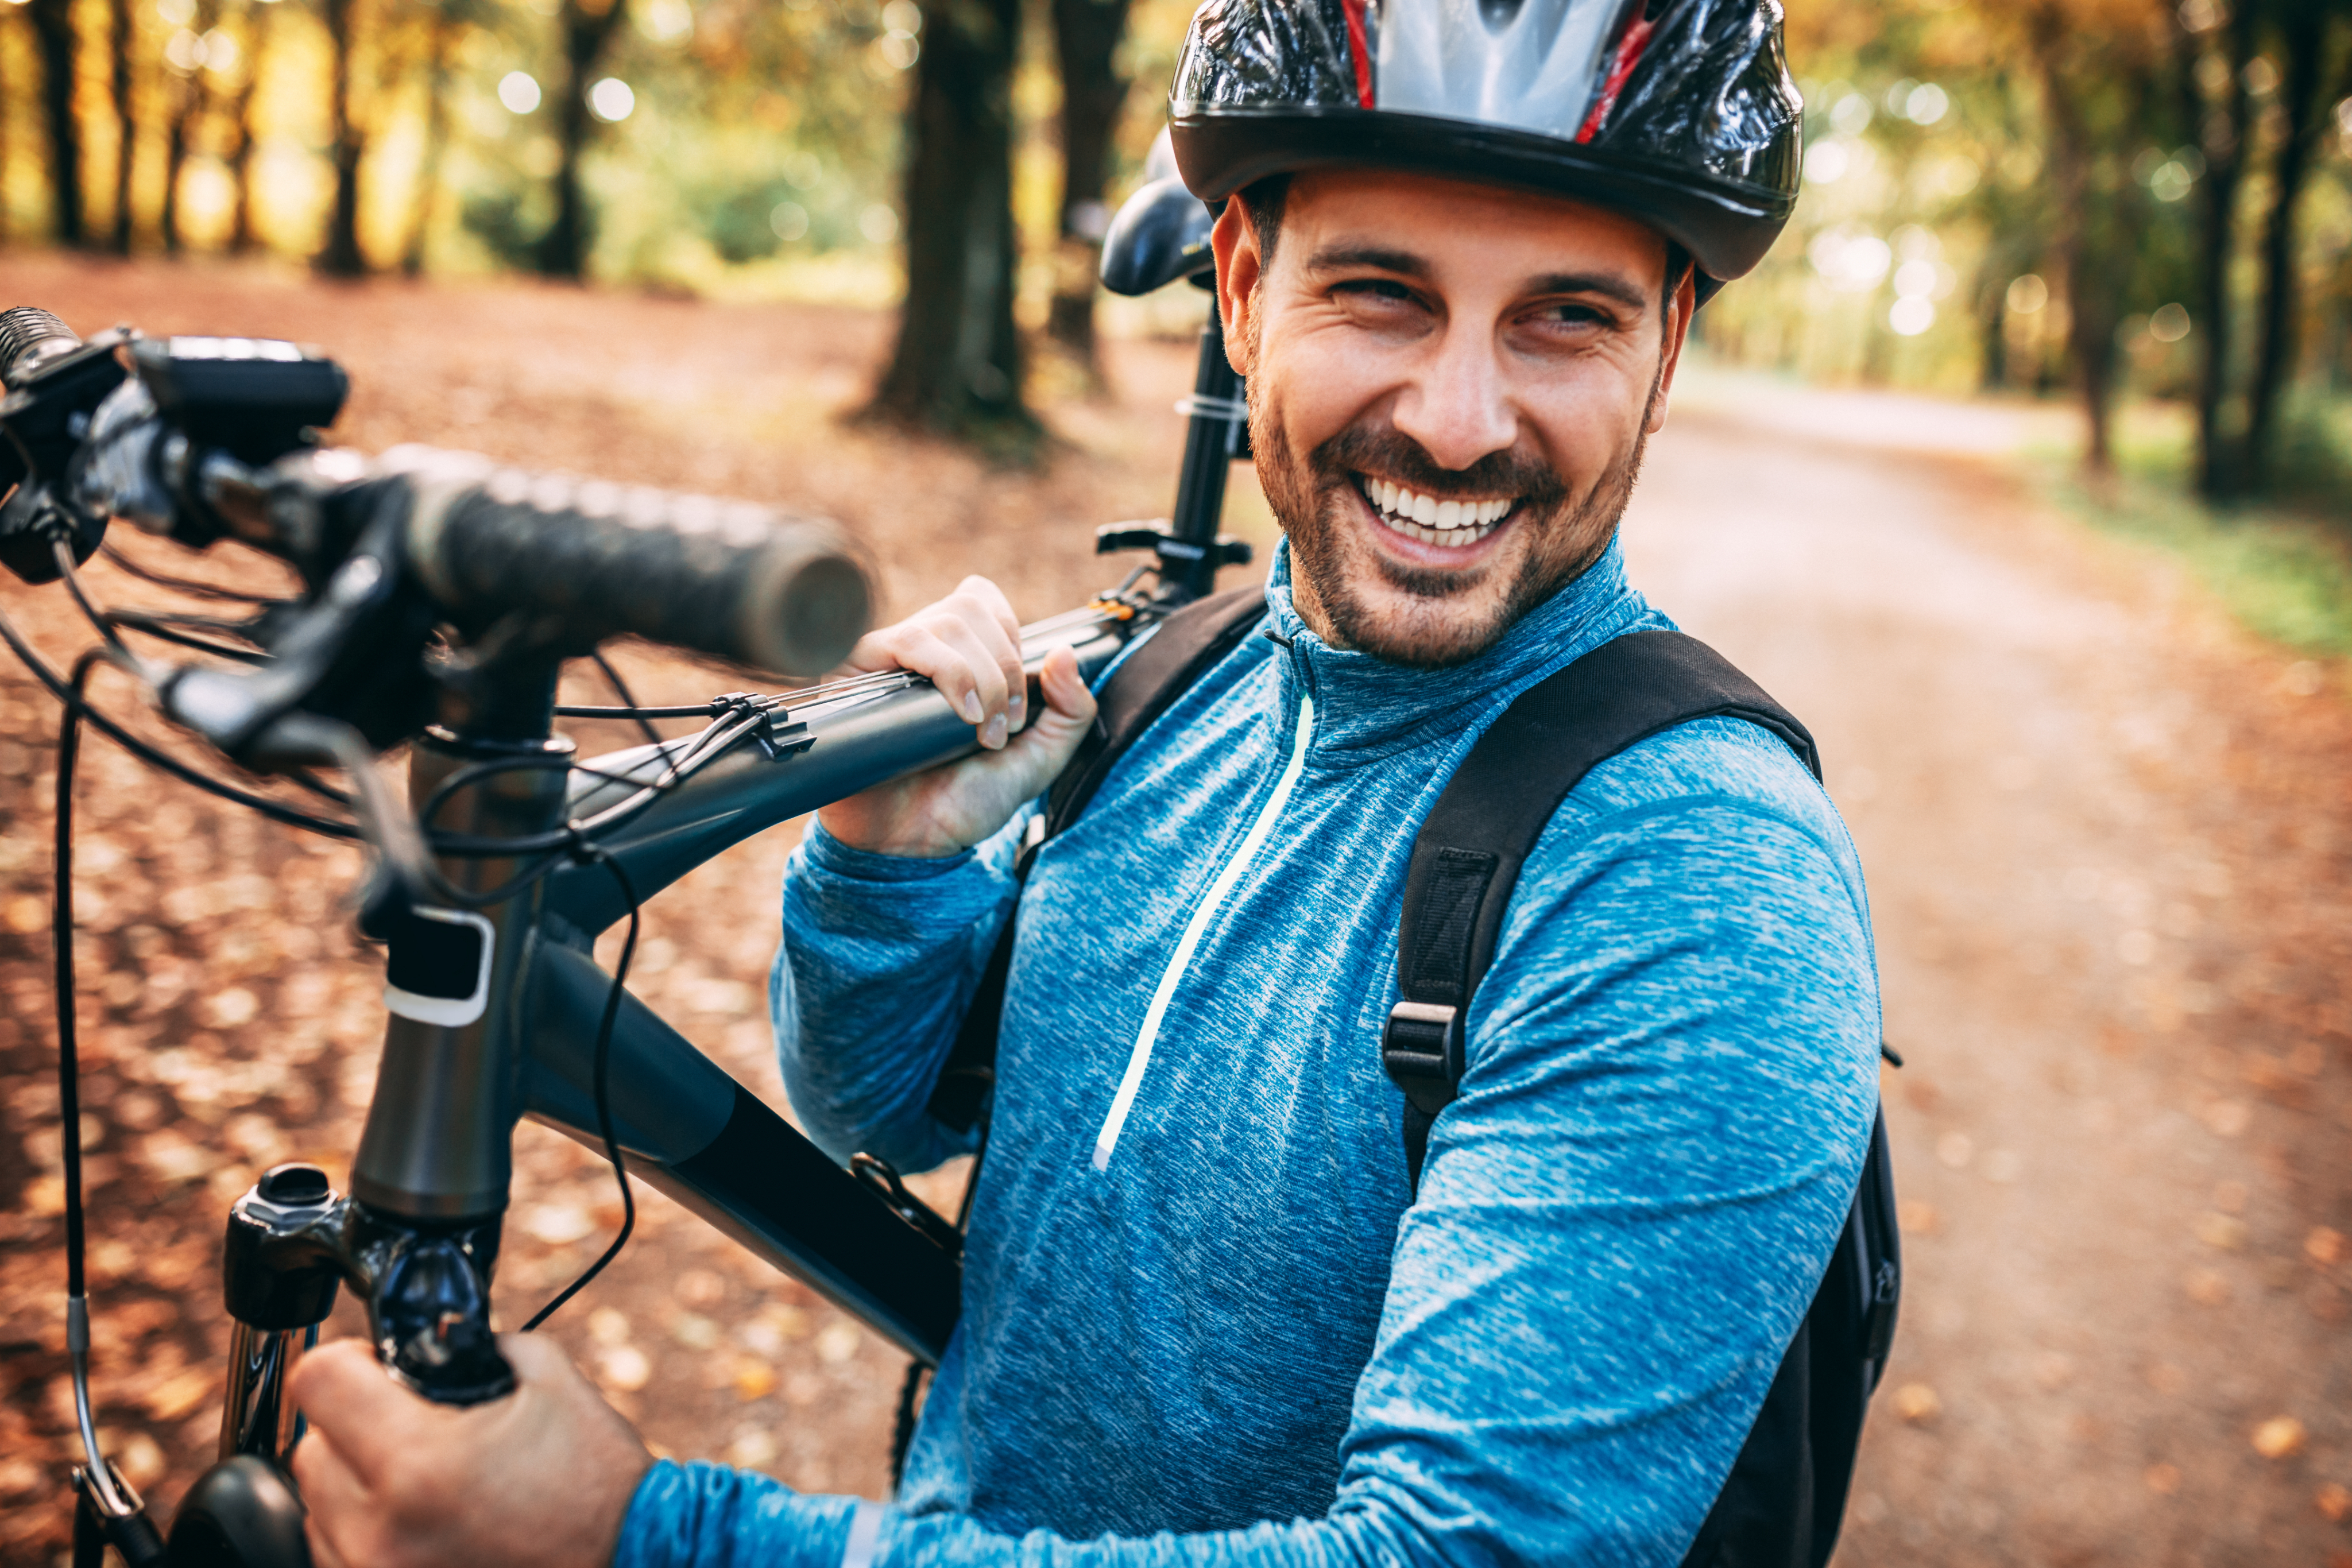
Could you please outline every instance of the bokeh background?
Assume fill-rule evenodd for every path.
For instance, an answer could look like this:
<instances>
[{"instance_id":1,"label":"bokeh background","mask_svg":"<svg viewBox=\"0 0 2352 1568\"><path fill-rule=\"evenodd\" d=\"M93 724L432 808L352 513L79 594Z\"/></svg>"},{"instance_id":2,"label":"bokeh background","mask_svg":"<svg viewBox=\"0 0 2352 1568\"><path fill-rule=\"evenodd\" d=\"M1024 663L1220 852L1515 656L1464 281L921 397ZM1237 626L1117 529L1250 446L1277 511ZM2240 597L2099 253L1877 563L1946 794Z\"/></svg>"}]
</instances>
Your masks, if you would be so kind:
<instances>
[{"instance_id":1,"label":"bokeh background","mask_svg":"<svg viewBox=\"0 0 2352 1568\"><path fill-rule=\"evenodd\" d=\"M1790 58L1806 99L1807 185L1790 229L1758 273L1709 305L1625 528L1635 581L1809 719L1871 877L1890 1037L1908 1064L1885 1077L1909 1257L1904 1322L1840 1547L1843 1563L2352 1563L2352 14L2337 0L1815 0L1789 17ZM0 304L41 303L79 326L284 336L325 346L355 380L336 439L365 450L425 440L525 464L776 501L842 517L901 612L983 570L1031 617L1067 608L1125 570L1089 552L1093 525L1168 510L1202 297L1103 298L1091 281L1107 216L1139 180L1189 7L1170 0L0 0ZM225 1336L215 1280L222 1211L268 1162L309 1157L341 1177L373 1080L381 960L349 927L356 858L235 814L94 741L85 752L78 911L100 1411L110 1450L166 1511L214 1447ZM662 1451L751 1466L802 1488L882 1496L901 1359L856 1325L644 1190L631 1250L550 1327ZM55 706L13 664L0 677L0 1561L62 1561L70 1415L63 1357L60 1153L47 923ZM655 899L633 987L759 1093L782 1104L761 1005L788 823ZM595 1255L619 1217L610 1175L584 1150L526 1124L499 1291L510 1323ZM650 701L699 701L741 675L630 645L619 664ZM273 591L274 568L225 550L202 559L120 529L113 546L149 567ZM59 662L88 640L68 603L5 580L0 608ZM99 559L87 575L106 601L202 611ZM1225 520L1265 556L1277 534L1244 465ZM184 745L102 676L98 696L164 745ZM591 752L632 735L583 725ZM923 1178L945 1207L962 1173Z\"/></svg>"}]
</instances>

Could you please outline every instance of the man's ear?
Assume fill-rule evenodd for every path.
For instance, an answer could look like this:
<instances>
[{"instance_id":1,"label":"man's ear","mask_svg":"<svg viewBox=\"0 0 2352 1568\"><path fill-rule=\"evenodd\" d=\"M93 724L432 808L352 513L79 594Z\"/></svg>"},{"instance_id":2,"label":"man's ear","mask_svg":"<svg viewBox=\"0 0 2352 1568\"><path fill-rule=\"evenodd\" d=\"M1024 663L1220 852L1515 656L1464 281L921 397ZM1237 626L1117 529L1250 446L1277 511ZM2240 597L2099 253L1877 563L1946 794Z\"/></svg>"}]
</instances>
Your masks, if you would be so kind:
<instances>
[{"instance_id":1,"label":"man's ear","mask_svg":"<svg viewBox=\"0 0 2352 1568\"><path fill-rule=\"evenodd\" d=\"M1234 372L1245 378L1251 374L1250 357L1254 343L1255 292L1264 267L1257 235L1239 195L1228 198L1212 230L1211 243L1215 260L1216 303L1221 317L1227 359Z\"/></svg>"},{"instance_id":2,"label":"man's ear","mask_svg":"<svg viewBox=\"0 0 2352 1568\"><path fill-rule=\"evenodd\" d=\"M1663 332L1662 359L1658 378L1645 421L1645 431L1654 434L1664 428L1673 382L1696 306L1696 266L1685 267L1681 281L1665 305L1670 316Z\"/></svg>"}]
</instances>

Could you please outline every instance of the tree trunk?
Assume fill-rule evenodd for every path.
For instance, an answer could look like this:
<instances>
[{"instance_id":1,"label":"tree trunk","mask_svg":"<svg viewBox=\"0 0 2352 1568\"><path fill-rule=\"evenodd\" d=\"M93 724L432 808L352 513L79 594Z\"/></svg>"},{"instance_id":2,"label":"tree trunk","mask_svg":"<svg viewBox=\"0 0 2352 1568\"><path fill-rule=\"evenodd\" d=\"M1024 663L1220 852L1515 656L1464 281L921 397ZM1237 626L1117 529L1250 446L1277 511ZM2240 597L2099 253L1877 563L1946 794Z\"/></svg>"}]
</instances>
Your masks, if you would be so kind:
<instances>
[{"instance_id":1,"label":"tree trunk","mask_svg":"<svg viewBox=\"0 0 2352 1568\"><path fill-rule=\"evenodd\" d=\"M168 127L164 184L161 220L162 240L167 253L176 255L184 249L184 238L181 229L180 187L194 123L206 106L209 94L202 67L180 82ZM193 26L199 33L209 31L215 19L210 5L200 6Z\"/></svg>"},{"instance_id":2,"label":"tree trunk","mask_svg":"<svg viewBox=\"0 0 2352 1568\"><path fill-rule=\"evenodd\" d=\"M1018 57L1021 0L950 0L929 14L908 111L908 161L905 185L907 292L894 352L868 410L874 415L916 428L977 440L1022 442L1036 428L1024 403L1021 344L1013 317L1017 246L1011 205L1012 74Z\"/></svg>"},{"instance_id":3,"label":"tree trunk","mask_svg":"<svg viewBox=\"0 0 2352 1568\"><path fill-rule=\"evenodd\" d=\"M2084 467L2103 475L2113 468L2110 434L2115 359L2115 299L2092 256L2090 166L2094 153L2089 129L2067 68L2073 55L2066 22L2056 7L2042 7L2033 14L2034 49L2041 70L2049 141L2047 161L2054 219L2050 249L2062 273L2069 313L2068 347L2085 417Z\"/></svg>"},{"instance_id":4,"label":"tree trunk","mask_svg":"<svg viewBox=\"0 0 2352 1568\"><path fill-rule=\"evenodd\" d=\"M549 277L575 279L582 277L593 242L593 220L581 188L579 167L593 125L586 96L593 74L625 9L625 0L564 0L561 15L565 73L554 97L561 160L555 176L556 216L539 246L539 271Z\"/></svg>"},{"instance_id":5,"label":"tree trunk","mask_svg":"<svg viewBox=\"0 0 2352 1568\"><path fill-rule=\"evenodd\" d=\"M47 133L48 170L55 237L61 246L79 247L87 243L79 129L74 103L77 68L77 37L73 18L73 0L31 0L28 5L43 69L43 107Z\"/></svg>"},{"instance_id":6,"label":"tree trunk","mask_svg":"<svg viewBox=\"0 0 2352 1568\"><path fill-rule=\"evenodd\" d=\"M184 89L184 96L170 121L167 137L165 182L160 219L161 235L166 254L178 255L184 247L180 225L179 188L187 152L190 123L195 111L196 89L192 82Z\"/></svg>"},{"instance_id":7,"label":"tree trunk","mask_svg":"<svg viewBox=\"0 0 2352 1568\"><path fill-rule=\"evenodd\" d=\"M1980 287L1978 313L1980 338L1979 392L1990 393L2006 390L2009 379L2006 294L2009 279L1998 275L2009 270L2004 267L1985 268L1990 275Z\"/></svg>"},{"instance_id":8,"label":"tree trunk","mask_svg":"<svg viewBox=\"0 0 2352 1568\"><path fill-rule=\"evenodd\" d=\"M2195 68L2202 47L2195 36L2180 29L2180 71L2190 123L2200 128L2200 143L2207 166L2202 189L2196 260L2198 308L2193 319L2201 347L2195 394L2198 437L2196 488L2209 499L2224 499L2237 490L2237 465L2223 420L2232 336L2229 271L2236 246L2238 196L2243 173L2248 110L2245 68L2252 51L2257 8L2252 0L2240 0L2231 8L2221 42L2221 57L2229 69L2229 82L2217 102L2210 103L2196 80Z\"/></svg>"},{"instance_id":9,"label":"tree trunk","mask_svg":"<svg viewBox=\"0 0 2352 1568\"><path fill-rule=\"evenodd\" d=\"M365 141L352 110L352 64L357 0L323 0L322 16L332 47L331 104L331 153L335 178L334 196L325 244L314 261L318 270L334 277L357 277L365 274L368 265L356 235L360 203L359 172Z\"/></svg>"},{"instance_id":10,"label":"tree trunk","mask_svg":"<svg viewBox=\"0 0 2352 1568\"><path fill-rule=\"evenodd\" d=\"M5 68L7 51L7 23L0 20L0 246L7 243L12 226L6 195L6 175L13 149L10 132L10 117L5 108L18 101Z\"/></svg>"},{"instance_id":11,"label":"tree trunk","mask_svg":"<svg viewBox=\"0 0 2352 1568\"><path fill-rule=\"evenodd\" d=\"M450 54L458 33L448 0L434 6L427 47L426 111L424 146L402 267L406 276L416 277L423 272L429 233L439 193L441 156L446 138L446 104Z\"/></svg>"},{"instance_id":12,"label":"tree trunk","mask_svg":"<svg viewBox=\"0 0 2352 1568\"><path fill-rule=\"evenodd\" d=\"M2283 94L2286 134L2276 156L2263 246L2263 292L2259 321L2257 359L2251 392L2243 456L2243 479L2248 489L2261 488L2268 482L2279 396L2295 366L2299 339L2295 317L2298 294L2294 248L2294 212L2312 164L2320 122L2326 13L2323 0L2294 0L2284 16L2282 44L2287 65Z\"/></svg>"},{"instance_id":13,"label":"tree trunk","mask_svg":"<svg viewBox=\"0 0 2352 1568\"><path fill-rule=\"evenodd\" d=\"M136 138L132 99L132 52L135 35L131 0L111 0L111 89L118 135L110 248L118 255L129 255L132 231L131 186Z\"/></svg>"},{"instance_id":14,"label":"tree trunk","mask_svg":"<svg viewBox=\"0 0 2352 1568\"><path fill-rule=\"evenodd\" d=\"M1100 380L1094 320L1101 243L1110 215L1104 204L1111 144L1129 83L1116 69L1116 55L1127 24L1129 0L1052 0L1056 51L1063 92L1060 122L1064 175L1055 288L1049 308L1047 333L1095 380Z\"/></svg>"},{"instance_id":15,"label":"tree trunk","mask_svg":"<svg viewBox=\"0 0 2352 1568\"><path fill-rule=\"evenodd\" d=\"M229 246L233 252L243 254L254 248L257 242L253 221L253 181L252 156L257 141L253 121L253 109L266 50L277 5L248 0L245 13L247 18L245 69L230 110L234 141L227 160L236 192Z\"/></svg>"}]
</instances>

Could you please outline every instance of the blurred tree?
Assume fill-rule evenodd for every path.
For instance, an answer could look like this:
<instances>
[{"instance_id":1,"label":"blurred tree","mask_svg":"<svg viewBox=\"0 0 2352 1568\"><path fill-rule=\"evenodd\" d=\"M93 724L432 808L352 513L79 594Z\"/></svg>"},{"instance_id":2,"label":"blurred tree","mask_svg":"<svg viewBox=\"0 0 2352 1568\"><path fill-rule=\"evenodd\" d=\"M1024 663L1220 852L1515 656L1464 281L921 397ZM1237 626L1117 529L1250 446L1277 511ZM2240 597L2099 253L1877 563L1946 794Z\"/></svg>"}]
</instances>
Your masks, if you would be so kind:
<instances>
[{"instance_id":1,"label":"blurred tree","mask_svg":"<svg viewBox=\"0 0 2352 1568\"><path fill-rule=\"evenodd\" d=\"M1104 200L1108 181L1113 141L1129 83L1117 68L1118 48L1127 26L1130 0L1052 0L1061 89L1060 133L1064 172L1055 285L1046 330L1096 382L1100 376L1095 330L1095 310L1101 244L1110 217Z\"/></svg>"},{"instance_id":2,"label":"blurred tree","mask_svg":"<svg viewBox=\"0 0 2352 1568\"><path fill-rule=\"evenodd\" d=\"M130 254L132 227L131 189L137 135L132 99L133 56L136 35L131 0L110 0L110 79L117 139L110 248L118 255Z\"/></svg>"},{"instance_id":3,"label":"blurred tree","mask_svg":"<svg viewBox=\"0 0 2352 1568\"><path fill-rule=\"evenodd\" d=\"M2331 74L2330 21L2352 13L2343 0L2279 0L2277 44L2286 63L2280 106L2281 117L2263 241L2257 355L2251 391L2242 470L2247 488L2264 488L2271 478L2280 393L2295 367L2298 345L2296 214L2326 120L2324 89ZM2352 90L2352 72L2347 72L2335 91Z\"/></svg>"},{"instance_id":4,"label":"blurred tree","mask_svg":"<svg viewBox=\"0 0 2352 1568\"><path fill-rule=\"evenodd\" d=\"M593 236L593 216L588 210L580 178L580 163L593 126L588 93L595 69L625 13L627 0L563 0L558 19L564 68L554 92L559 161L554 178L555 216L539 247L539 271L551 277L577 279L583 276Z\"/></svg>"},{"instance_id":5,"label":"blurred tree","mask_svg":"<svg viewBox=\"0 0 2352 1568\"><path fill-rule=\"evenodd\" d=\"M241 254L255 247L253 152L257 140L254 121L257 89L262 75L280 0L245 0L241 72L226 117L230 123L230 144L226 161L236 190L228 248Z\"/></svg>"},{"instance_id":6,"label":"blurred tree","mask_svg":"<svg viewBox=\"0 0 2352 1568\"><path fill-rule=\"evenodd\" d=\"M16 6L0 12L0 246L7 243L13 230L12 214L7 197L7 176L14 149L13 117L8 110L21 99L14 95L7 68Z\"/></svg>"},{"instance_id":7,"label":"blurred tree","mask_svg":"<svg viewBox=\"0 0 2352 1568\"><path fill-rule=\"evenodd\" d=\"M55 237L60 245L79 247L86 243L80 130L75 104L78 54L72 0L29 0L29 10L42 63L44 118L47 134L47 168Z\"/></svg>"},{"instance_id":8,"label":"blurred tree","mask_svg":"<svg viewBox=\"0 0 2352 1568\"><path fill-rule=\"evenodd\" d=\"M1036 426L1024 402L1022 347L1013 317L1017 241L1011 205L1012 74L1019 53L1022 0L945 0L929 16L907 118L909 148L905 176L906 295L894 351L868 412L912 427L991 443L1024 445Z\"/></svg>"},{"instance_id":9,"label":"blurred tree","mask_svg":"<svg viewBox=\"0 0 2352 1568\"><path fill-rule=\"evenodd\" d=\"M428 237L441 188L441 160L447 135L447 103L452 54L462 31L460 9L470 9L467 0L432 0L425 8L426 36L423 45L425 114L424 141L402 261L403 273L414 277L423 273Z\"/></svg>"},{"instance_id":10,"label":"blurred tree","mask_svg":"<svg viewBox=\"0 0 2352 1568\"><path fill-rule=\"evenodd\" d=\"M2236 249L2241 186L2245 175L2249 108L2247 69L2253 57L2258 18L2255 0L2241 0L2224 17L2213 5L2183 5L2171 16L2178 68L2177 78L2187 121L2195 128L2206 171L2200 185L2195 319L2198 329L2199 367L2194 394L2197 433L2196 489L2210 498L2226 497L2237 488L2230 444L2236 432L2224 429L2225 403L2233 343L2231 264Z\"/></svg>"},{"instance_id":11,"label":"blurred tree","mask_svg":"<svg viewBox=\"0 0 2352 1568\"><path fill-rule=\"evenodd\" d=\"M2112 468L2112 414L2117 368L2117 328L2131 301L2128 284L2146 228L2146 197L2118 169L2146 133L2158 92L2155 51L2144 16L2117 12L2101 0L2040 0L2025 13L2027 33L2043 89L2052 222L2050 250L2063 276L2069 315L2067 345L2086 421L2085 465L2097 472Z\"/></svg>"},{"instance_id":12,"label":"blurred tree","mask_svg":"<svg viewBox=\"0 0 2352 1568\"><path fill-rule=\"evenodd\" d=\"M181 187L194 124L209 110L210 90L202 56L185 71L171 61L171 108L167 123L165 170L160 224L162 240L167 253L178 254L184 247L181 214ZM217 18L217 0L198 0L188 28L203 38L211 39Z\"/></svg>"},{"instance_id":13,"label":"blurred tree","mask_svg":"<svg viewBox=\"0 0 2352 1568\"><path fill-rule=\"evenodd\" d=\"M360 206L360 170L366 145L366 132L354 110L354 57L356 51L359 0L322 0L321 15L331 49L331 74L329 96L331 159L334 183L325 240L313 263L319 270L333 277L359 277L369 269L357 233Z\"/></svg>"}]
</instances>

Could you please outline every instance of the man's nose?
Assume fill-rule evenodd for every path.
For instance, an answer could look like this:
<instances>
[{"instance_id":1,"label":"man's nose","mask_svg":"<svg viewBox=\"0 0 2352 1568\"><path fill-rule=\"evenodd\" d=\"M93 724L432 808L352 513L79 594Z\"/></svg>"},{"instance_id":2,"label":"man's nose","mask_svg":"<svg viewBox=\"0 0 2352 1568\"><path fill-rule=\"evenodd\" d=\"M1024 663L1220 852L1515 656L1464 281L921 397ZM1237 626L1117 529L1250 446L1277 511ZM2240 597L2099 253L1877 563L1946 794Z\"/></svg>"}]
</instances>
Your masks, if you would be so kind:
<instances>
[{"instance_id":1,"label":"man's nose","mask_svg":"<svg viewBox=\"0 0 2352 1568\"><path fill-rule=\"evenodd\" d=\"M1490 339L1455 328L1447 330L1421 371L1402 392L1391 418L1395 428L1418 443L1434 462L1450 470L1462 470L1492 453L1509 449L1516 443L1518 421Z\"/></svg>"}]
</instances>

